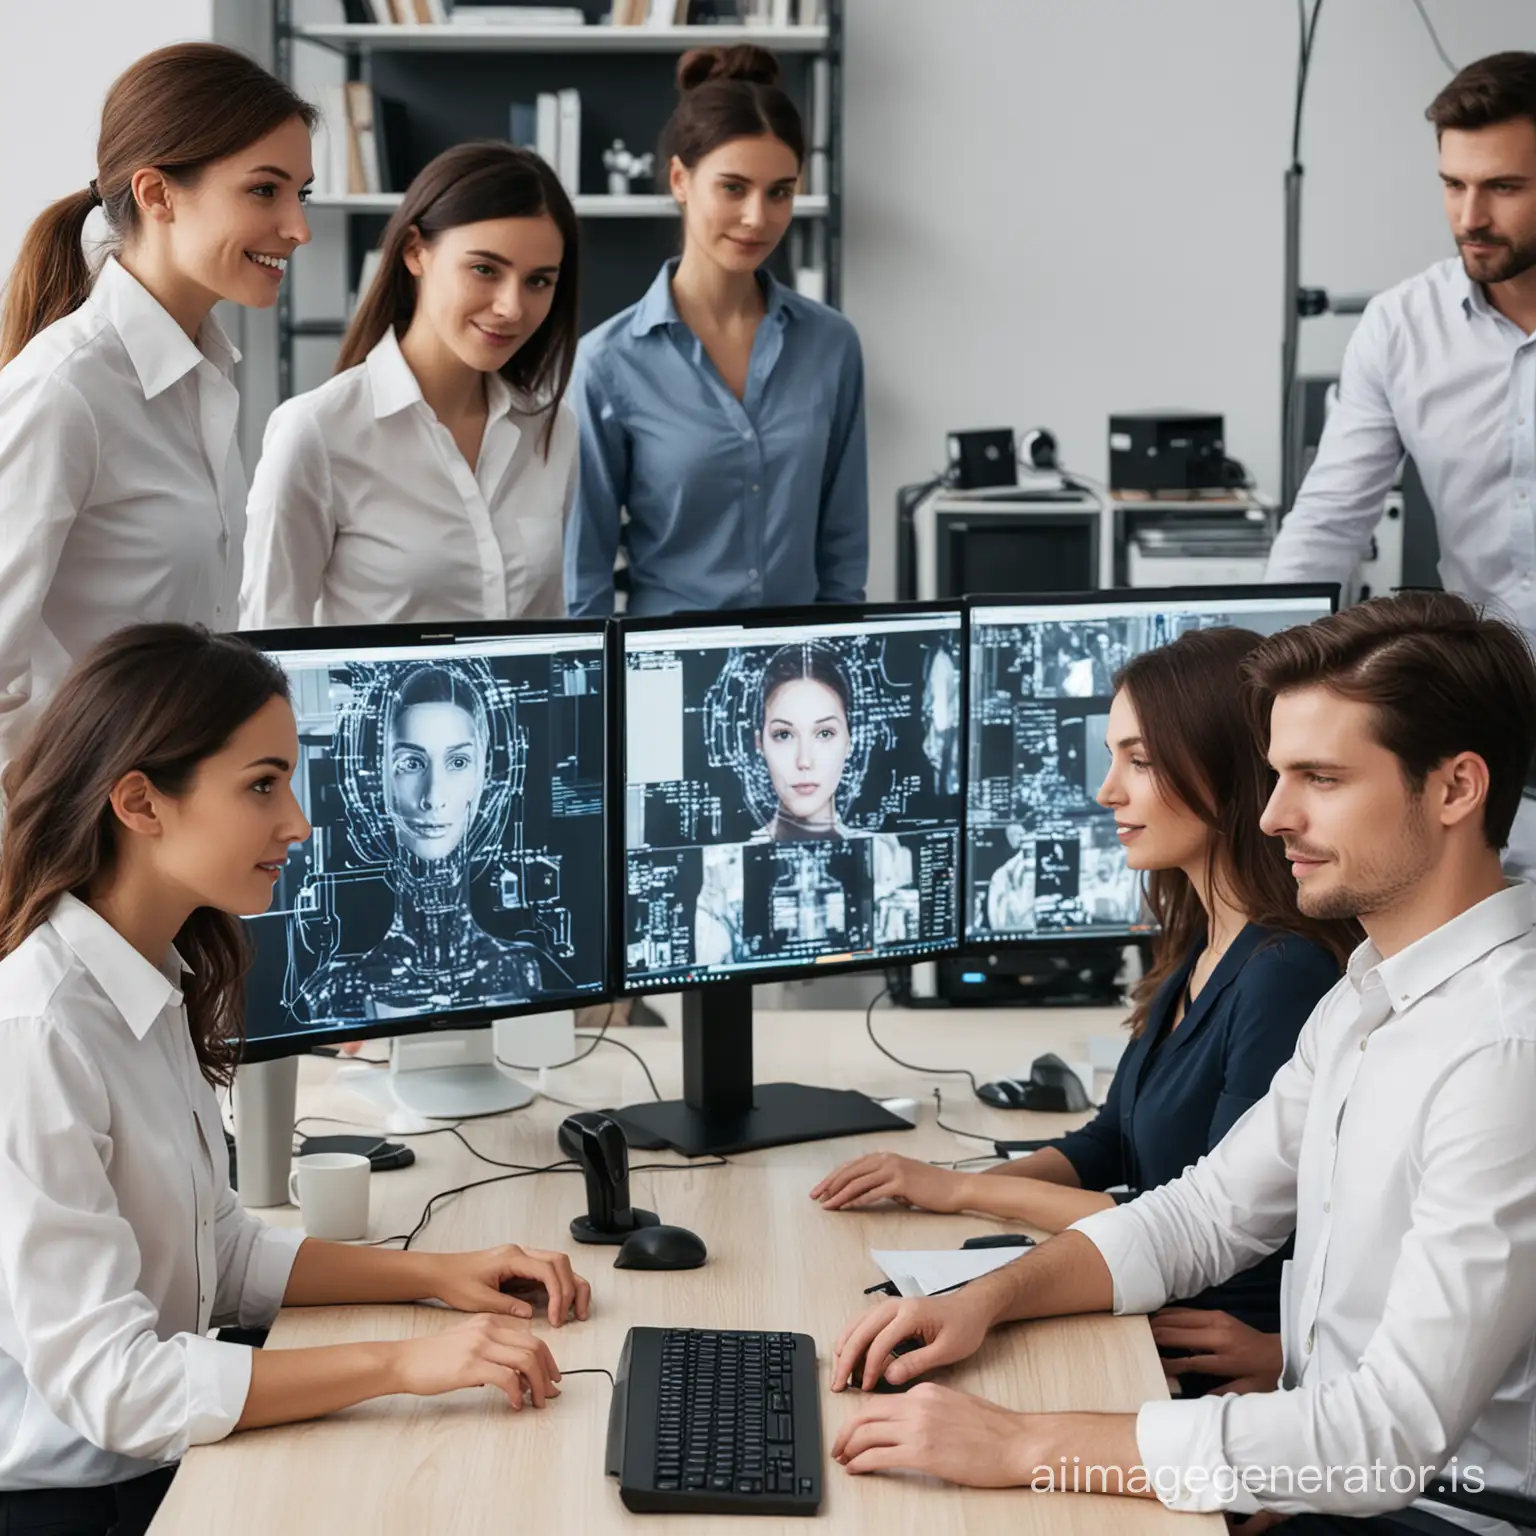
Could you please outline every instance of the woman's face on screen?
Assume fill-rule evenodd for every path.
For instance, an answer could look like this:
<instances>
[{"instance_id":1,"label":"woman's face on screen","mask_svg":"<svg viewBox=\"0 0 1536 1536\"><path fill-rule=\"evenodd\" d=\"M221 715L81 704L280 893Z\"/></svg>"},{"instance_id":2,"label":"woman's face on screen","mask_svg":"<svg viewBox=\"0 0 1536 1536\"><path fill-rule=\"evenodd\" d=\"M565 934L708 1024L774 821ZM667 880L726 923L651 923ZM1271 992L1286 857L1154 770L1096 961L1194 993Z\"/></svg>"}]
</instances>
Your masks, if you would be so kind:
<instances>
[{"instance_id":1,"label":"woman's face on screen","mask_svg":"<svg viewBox=\"0 0 1536 1536\"><path fill-rule=\"evenodd\" d=\"M798 821L831 828L835 817L835 797L852 745L846 710L838 692L814 679L800 678L782 684L767 698L759 744L782 810Z\"/></svg>"},{"instance_id":2,"label":"woman's face on screen","mask_svg":"<svg viewBox=\"0 0 1536 1536\"><path fill-rule=\"evenodd\" d=\"M419 858L435 862L453 855L466 836L483 787L485 767L483 749L473 716L464 707L448 701L411 705L393 714L386 747L386 790L388 807L403 847Z\"/></svg>"}]
</instances>

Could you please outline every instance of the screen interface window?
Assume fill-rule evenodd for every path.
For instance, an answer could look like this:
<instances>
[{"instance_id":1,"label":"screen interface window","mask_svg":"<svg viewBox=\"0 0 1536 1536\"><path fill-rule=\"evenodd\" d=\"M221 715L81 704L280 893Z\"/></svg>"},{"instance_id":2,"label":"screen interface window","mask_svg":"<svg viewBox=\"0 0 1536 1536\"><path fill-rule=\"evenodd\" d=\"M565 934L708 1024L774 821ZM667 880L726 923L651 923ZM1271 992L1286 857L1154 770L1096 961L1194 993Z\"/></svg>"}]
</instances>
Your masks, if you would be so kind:
<instances>
[{"instance_id":1,"label":"screen interface window","mask_svg":"<svg viewBox=\"0 0 1536 1536\"><path fill-rule=\"evenodd\" d=\"M632 986L676 985L776 969L920 955L957 944L961 818L961 617L956 611L786 626L740 625L633 631L625 635L625 782L626 978Z\"/></svg>"},{"instance_id":2,"label":"screen interface window","mask_svg":"<svg viewBox=\"0 0 1536 1536\"><path fill-rule=\"evenodd\" d=\"M1271 596L976 607L971 615L969 772L965 906L966 937L971 942L1131 935L1152 931L1143 902L1142 876L1128 867L1111 812L1095 801L1110 763L1106 735L1115 674L1135 657L1198 627L1237 626L1265 635L1322 617L1331 610L1328 598Z\"/></svg>"},{"instance_id":3,"label":"screen interface window","mask_svg":"<svg viewBox=\"0 0 1536 1536\"><path fill-rule=\"evenodd\" d=\"M289 678L301 745L294 790L315 831L290 854L268 913L248 920L257 955L248 990L247 1034L254 1038L357 1029L381 1022L575 1000L604 989L604 787L603 639L596 634L514 638L349 651L315 649L273 654Z\"/></svg>"}]
</instances>

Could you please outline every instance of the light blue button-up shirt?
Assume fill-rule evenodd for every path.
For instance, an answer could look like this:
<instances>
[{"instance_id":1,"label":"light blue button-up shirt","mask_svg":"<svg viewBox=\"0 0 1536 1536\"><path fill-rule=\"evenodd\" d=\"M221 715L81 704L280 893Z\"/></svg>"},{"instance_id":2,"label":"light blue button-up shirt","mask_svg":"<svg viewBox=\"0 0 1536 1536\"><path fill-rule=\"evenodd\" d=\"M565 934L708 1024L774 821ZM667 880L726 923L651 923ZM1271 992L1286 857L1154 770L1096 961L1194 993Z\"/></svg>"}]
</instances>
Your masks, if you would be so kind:
<instances>
[{"instance_id":1,"label":"light blue button-up shirt","mask_svg":"<svg viewBox=\"0 0 1536 1536\"><path fill-rule=\"evenodd\" d=\"M1314 463L1277 540L1266 572L1269 581L1346 580L1365 549L1405 450L1414 458L1436 517L1443 585L1476 601L1494 601L1536 641L1536 340L1498 311L1453 257L1371 300L1348 347L1341 373L1338 405L1330 416Z\"/></svg>"},{"instance_id":2,"label":"light blue button-up shirt","mask_svg":"<svg viewBox=\"0 0 1536 1536\"><path fill-rule=\"evenodd\" d=\"M566 536L564 586L572 615L605 615L614 612L613 563L622 538L631 572L630 614L862 601L867 574L868 498L862 355L856 331L842 314L788 290L763 272L766 311L754 338L744 399L737 400L677 310L670 290L675 263L668 263L640 302L592 331L581 343L570 396L581 424L579 488Z\"/></svg>"}]
</instances>

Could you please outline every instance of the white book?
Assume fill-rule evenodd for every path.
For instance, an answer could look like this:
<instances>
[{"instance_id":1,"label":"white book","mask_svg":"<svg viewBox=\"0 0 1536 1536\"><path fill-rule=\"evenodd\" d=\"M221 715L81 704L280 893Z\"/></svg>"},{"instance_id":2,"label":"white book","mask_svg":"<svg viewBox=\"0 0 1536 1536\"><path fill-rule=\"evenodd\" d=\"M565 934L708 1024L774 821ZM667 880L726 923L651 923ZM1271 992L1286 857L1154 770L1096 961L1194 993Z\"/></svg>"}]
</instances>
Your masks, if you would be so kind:
<instances>
[{"instance_id":1,"label":"white book","mask_svg":"<svg viewBox=\"0 0 1536 1536\"><path fill-rule=\"evenodd\" d=\"M567 89L558 93L559 115L557 173L570 196L575 197L580 192L581 150L581 102L579 90Z\"/></svg>"},{"instance_id":2,"label":"white book","mask_svg":"<svg viewBox=\"0 0 1536 1536\"><path fill-rule=\"evenodd\" d=\"M461 6L454 9L449 19L452 24L524 27L541 27L584 26L585 14L579 7L559 6Z\"/></svg>"},{"instance_id":3,"label":"white book","mask_svg":"<svg viewBox=\"0 0 1536 1536\"><path fill-rule=\"evenodd\" d=\"M559 153L560 110L558 97L552 92L539 93L536 105L537 132L536 145L537 152L547 164L558 171Z\"/></svg>"},{"instance_id":4,"label":"white book","mask_svg":"<svg viewBox=\"0 0 1536 1536\"><path fill-rule=\"evenodd\" d=\"M316 189L331 197L348 192L348 150L350 130L344 84L336 84L323 87L320 102L324 127L324 143L323 156L318 140L315 151Z\"/></svg>"},{"instance_id":5,"label":"white book","mask_svg":"<svg viewBox=\"0 0 1536 1536\"><path fill-rule=\"evenodd\" d=\"M396 19L391 9L390 0L369 0L369 4L376 23L383 25L389 25L394 23Z\"/></svg>"},{"instance_id":6,"label":"white book","mask_svg":"<svg viewBox=\"0 0 1536 1536\"><path fill-rule=\"evenodd\" d=\"M818 58L813 62L811 72L812 121L811 128L811 143L813 148L826 150L830 142L831 90L830 63L826 58Z\"/></svg>"},{"instance_id":7,"label":"white book","mask_svg":"<svg viewBox=\"0 0 1536 1536\"><path fill-rule=\"evenodd\" d=\"M791 24L791 0L774 0L773 9L771 15L773 27L786 28Z\"/></svg>"}]
</instances>

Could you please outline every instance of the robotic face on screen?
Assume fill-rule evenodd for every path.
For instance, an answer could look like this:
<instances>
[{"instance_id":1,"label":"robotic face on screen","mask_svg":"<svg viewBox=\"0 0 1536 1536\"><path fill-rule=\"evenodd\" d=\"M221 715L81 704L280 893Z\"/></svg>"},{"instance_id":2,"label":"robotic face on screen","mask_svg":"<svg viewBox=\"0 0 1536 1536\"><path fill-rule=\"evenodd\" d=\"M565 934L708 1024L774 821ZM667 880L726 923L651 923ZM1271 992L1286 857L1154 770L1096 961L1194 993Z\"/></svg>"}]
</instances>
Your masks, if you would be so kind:
<instances>
[{"instance_id":1,"label":"robotic face on screen","mask_svg":"<svg viewBox=\"0 0 1536 1536\"><path fill-rule=\"evenodd\" d=\"M468 657L361 668L355 693L338 721L336 740L339 785L347 808L349 839L368 862L387 868L392 886L459 885L466 872L498 849L516 797L521 795L527 758L512 700L498 700L495 679L483 659Z\"/></svg>"},{"instance_id":2,"label":"robotic face on screen","mask_svg":"<svg viewBox=\"0 0 1536 1536\"><path fill-rule=\"evenodd\" d=\"M881 729L871 708L869 668L833 641L815 640L786 644L760 663L761 652L731 651L706 698L705 727L712 761L728 763L740 778L747 805L760 825L752 841L855 836L843 819L863 784L874 742Z\"/></svg>"},{"instance_id":3,"label":"robotic face on screen","mask_svg":"<svg viewBox=\"0 0 1536 1536\"><path fill-rule=\"evenodd\" d=\"M470 907L471 875L497 855L524 788L527 748L511 698L502 699L489 666L480 658L456 657L432 662L357 664L351 670L352 695L340 708L334 738L335 769L346 817L346 838L362 867L356 873L381 878L395 897L386 933L367 953L351 952L334 920L319 927L333 943L300 988L293 1009L316 1024L424 1013L480 1001L523 1002L541 990L545 956L531 944L501 940L481 929ZM333 898L336 873L324 875L315 899L321 910ZM304 932L292 932L290 944L314 951Z\"/></svg>"}]
</instances>

